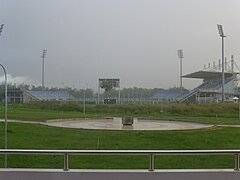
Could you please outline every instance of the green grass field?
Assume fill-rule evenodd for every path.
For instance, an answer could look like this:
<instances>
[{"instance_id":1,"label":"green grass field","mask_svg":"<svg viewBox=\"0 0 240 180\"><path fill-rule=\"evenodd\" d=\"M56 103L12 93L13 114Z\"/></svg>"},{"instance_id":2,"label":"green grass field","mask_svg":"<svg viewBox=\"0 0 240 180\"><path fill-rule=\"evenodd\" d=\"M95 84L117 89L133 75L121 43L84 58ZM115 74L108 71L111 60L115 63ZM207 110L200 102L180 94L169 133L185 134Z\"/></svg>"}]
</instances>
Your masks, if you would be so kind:
<instances>
[{"instance_id":1,"label":"green grass field","mask_svg":"<svg viewBox=\"0 0 240 180\"><path fill-rule=\"evenodd\" d=\"M197 122L203 122L213 124L240 124L240 121L238 115L238 104L214 105L199 105L199 108L197 105L175 104L164 105L165 112L160 113L160 105L86 105L86 114L83 114L82 109L83 108L81 104L20 104L18 105L10 105L8 109L8 118L11 119L23 120L40 121L44 121L52 119L84 118L97 118L109 116L125 116L144 117L166 119L181 120L185 120ZM0 118L4 118L4 107L0 105Z\"/></svg>"},{"instance_id":2,"label":"green grass field","mask_svg":"<svg viewBox=\"0 0 240 180\"><path fill-rule=\"evenodd\" d=\"M167 149L240 149L240 129L226 127L210 128L202 130L182 131L110 131L94 130L68 129L44 126L43 125L19 123L8 123L8 148L15 149L106 149L117 150L132 149L141 150L154 149L158 150ZM97 107L88 106L87 113L84 115L81 111L69 109L52 107L44 107L14 106L10 105L8 115L9 119L19 119L39 121L44 121L50 119L79 118L88 117L121 116L125 111L121 110L129 107L133 109L126 111L126 115L185 120L218 124L240 124L235 110L227 110L223 112L217 117L213 116L214 112L209 117L197 115L198 113L184 113L175 114L167 112L163 114L155 110L150 113L144 114L143 112L150 108L147 105L145 110L143 106L122 106L118 112L115 106L100 107L100 111ZM71 168L112 168L116 169L123 168L148 168L149 160L148 156L70 156L69 163ZM233 168L234 164L234 156L158 156L155 161L156 168ZM42 155L40 156L29 155L8 155L9 167L53 168L63 168L63 156ZM0 147L3 148L4 140L4 123L0 123L0 143ZM0 157L0 167L3 167L3 154ZM0 105L0 114L4 115L3 107ZM160 106L152 106L157 110ZM183 108L189 107L191 109L190 105ZM209 107L201 107L206 109Z\"/></svg>"},{"instance_id":3,"label":"green grass field","mask_svg":"<svg viewBox=\"0 0 240 180\"><path fill-rule=\"evenodd\" d=\"M215 149L240 149L240 132L238 128L215 128L203 130L185 131L107 131L91 130L69 129L50 127L40 125L16 123L9 123L8 136L8 148L27 149L111 149L115 150L134 149ZM148 168L148 157L144 156L70 156L70 168ZM230 156L189 156L185 157L177 156L160 156L156 158L156 168L229 168L234 166L234 158ZM63 156L57 156L9 155L9 167L30 167L53 168L63 168ZM0 131L3 132L3 123L1 123ZM1 136L0 141L3 142L3 136ZM3 156L1 156L1 162L3 162Z\"/></svg>"}]
</instances>

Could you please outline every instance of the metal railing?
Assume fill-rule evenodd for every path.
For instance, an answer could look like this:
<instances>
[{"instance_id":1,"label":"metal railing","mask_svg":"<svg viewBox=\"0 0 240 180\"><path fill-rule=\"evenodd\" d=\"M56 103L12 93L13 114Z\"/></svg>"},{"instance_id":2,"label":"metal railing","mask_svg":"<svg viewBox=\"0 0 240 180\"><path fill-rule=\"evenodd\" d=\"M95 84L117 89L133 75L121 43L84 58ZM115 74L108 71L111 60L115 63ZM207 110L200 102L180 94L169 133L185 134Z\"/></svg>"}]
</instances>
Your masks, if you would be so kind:
<instances>
[{"instance_id":1,"label":"metal railing","mask_svg":"<svg viewBox=\"0 0 240 180\"><path fill-rule=\"evenodd\" d=\"M240 168L239 164L240 160L240 150L38 150L16 149L0 149L0 154L26 154L31 155L29 154L46 155L63 155L64 159L64 165L63 170L68 172L69 168L69 163L68 159L69 155L144 155L149 156L149 171L154 171L155 169L154 164L154 160L155 156L160 155L192 155L234 155L235 157L235 163L234 170L238 172Z\"/></svg>"}]
</instances>

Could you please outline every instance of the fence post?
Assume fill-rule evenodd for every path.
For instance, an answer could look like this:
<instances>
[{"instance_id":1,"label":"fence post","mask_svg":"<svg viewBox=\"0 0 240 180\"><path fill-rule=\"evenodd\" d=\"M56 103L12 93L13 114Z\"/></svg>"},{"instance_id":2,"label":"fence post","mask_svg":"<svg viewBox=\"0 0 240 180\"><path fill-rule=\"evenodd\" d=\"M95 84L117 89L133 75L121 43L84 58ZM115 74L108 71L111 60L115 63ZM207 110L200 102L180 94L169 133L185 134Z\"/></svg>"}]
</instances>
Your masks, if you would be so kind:
<instances>
[{"instance_id":1,"label":"fence post","mask_svg":"<svg viewBox=\"0 0 240 180\"><path fill-rule=\"evenodd\" d=\"M239 161L240 157L239 159L239 154L235 154L235 166L234 170L237 171L239 171Z\"/></svg>"},{"instance_id":2,"label":"fence post","mask_svg":"<svg viewBox=\"0 0 240 180\"><path fill-rule=\"evenodd\" d=\"M68 163L68 154L66 153L64 153L64 169L62 170L67 171L69 170Z\"/></svg>"},{"instance_id":3,"label":"fence post","mask_svg":"<svg viewBox=\"0 0 240 180\"><path fill-rule=\"evenodd\" d=\"M150 154L150 160L149 171L154 171L154 154Z\"/></svg>"}]
</instances>

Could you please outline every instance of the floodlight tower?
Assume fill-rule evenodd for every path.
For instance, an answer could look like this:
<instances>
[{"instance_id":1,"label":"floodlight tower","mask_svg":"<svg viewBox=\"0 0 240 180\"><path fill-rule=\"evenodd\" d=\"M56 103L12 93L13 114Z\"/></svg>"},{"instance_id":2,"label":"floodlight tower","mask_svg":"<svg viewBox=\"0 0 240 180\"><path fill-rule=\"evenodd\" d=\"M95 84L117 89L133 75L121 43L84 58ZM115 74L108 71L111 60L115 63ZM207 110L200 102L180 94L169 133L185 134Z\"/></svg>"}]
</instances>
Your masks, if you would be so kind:
<instances>
[{"instance_id":1,"label":"floodlight tower","mask_svg":"<svg viewBox=\"0 0 240 180\"><path fill-rule=\"evenodd\" d=\"M44 89L44 61L46 57L47 50L45 48L42 53L42 57L41 55L42 61L42 92Z\"/></svg>"},{"instance_id":2,"label":"floodlight tower","mask_svg":"<svg viewBox=\"0 0 240 180\"><path fill-rule=\"evenodd\" d=\"M183 51L184 50L180 49L178 51L177 49L179 60L180 58L180 90L182 94L182 63L183 55Z\"/></svg>"},{"instance_id":3,"label":"floodlight tower","mask_svg":"<svg viewBox=\"0 0 240 180\"><path fill-rule=\"evenodd\" d=\"M224 39L226 36L224 34L223 30L222 25L217 24L217 29L218 27L219 34L222 39L222 101L224 104L225 100L225 82L224 67Z\"/></svg>"}]
</instances>

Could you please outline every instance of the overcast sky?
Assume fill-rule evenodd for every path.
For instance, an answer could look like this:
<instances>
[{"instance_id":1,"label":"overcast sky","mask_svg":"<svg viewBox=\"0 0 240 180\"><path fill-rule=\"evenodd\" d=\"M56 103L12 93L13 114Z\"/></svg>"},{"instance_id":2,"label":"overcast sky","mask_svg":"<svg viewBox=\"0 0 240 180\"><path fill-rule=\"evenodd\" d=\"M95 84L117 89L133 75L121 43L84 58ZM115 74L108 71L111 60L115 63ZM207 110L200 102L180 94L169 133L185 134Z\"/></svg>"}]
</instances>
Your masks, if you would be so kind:
<instances>
[{"instance_id":1,"label":"overcast sky","mask_svg":"<svg viewBox=\"0 0 240 180\"><path fill-rule=\"evenodd\" d=\"M240 0L235 0L0 0L0 24L5 24L0 39L0 61L5 67L14 81L23 80L25 76L28 84L30 80L36 84L41 84L41 55L43 49L47 49L47 55L45 63L45 84L51 86L61 86L85 87L87 82L89 87L95 88L99 78L121 78L121 87L130 87L134 86L147 88L162 87L166 88L175 86L179 86L179 60L177 56L177 49L184 49L183 70L184 74L202 69L204 64L218 60L221 56L221 40L218 33L217 24L222 24L226 35L226 55L228 59L233 54L237 63L240 64ZM189 79L185 79L183 83L185 87L192 88L201 82Z\"/></svg>"}]
</instances>

